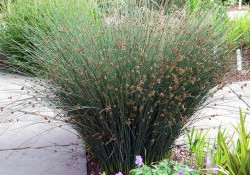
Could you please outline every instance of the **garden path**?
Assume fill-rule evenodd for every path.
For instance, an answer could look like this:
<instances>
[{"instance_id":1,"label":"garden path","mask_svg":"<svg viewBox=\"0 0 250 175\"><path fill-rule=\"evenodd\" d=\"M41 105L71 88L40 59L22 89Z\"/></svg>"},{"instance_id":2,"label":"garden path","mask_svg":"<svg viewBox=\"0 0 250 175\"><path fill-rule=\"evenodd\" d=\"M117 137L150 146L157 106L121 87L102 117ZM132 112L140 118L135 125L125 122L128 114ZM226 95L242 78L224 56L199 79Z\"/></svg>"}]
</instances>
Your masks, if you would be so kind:
<instances>
[{"instance_id":1,"label":"garden path","mask_svg":"<svg viewBox=\"0 0 250 175\"><path fill-rule=\"evenodd\" d=\"M81 144L81 141L75 131L61 120L60 113L39 103L39 98L36 102L37 86L35 85L38 80L15 75L11 75L0 73L0 175L82 175L87 174L85 152ZM239 106L247 115L247 128L250 128L250 81L244 82L234 83L220 90L210 99L206 103L203 109L197 112L194 118L203 120L196 121L193 125L198 129L204 129L213 128L208 135L213 138L216 137L218 126L222 125L226 127L230 127L230 123L236 124L239 118ZM233 12L227 12L231 19L238 15L242 15L243 12Z\"/></svg>"},{"instance_id":2,"label":"garden path","mask_svg":"<svg viewBox=\"0 0 250 175\"><path fill-rule=\"evenodd\" d=\"M36 79L27 78L20 76L0 73L0 175L87 175L85 151L77 134L72 128L62 121L59 112L45 106L39 102L38 94L39 94L36 84ZM33 98L34 95L37 98Z\"/></svg>"},{"instance_id":3,"label":"garden path","mask_svg":"<svg viewBox=\"0 0 250 175\"><path fill-rule=\"evenodd\" d=\"M250 12L246 10L230 10L232 11L228 11L227 13L230 19L231 18L232 19L239 18L245 15L249 14L249 18L250 16Z\"/></svg>"},{"instance_id":4,"label":"garden path","mask_svg":"<svg viewBox=\"0 0 250 175\"><path fill-rule=\"evenodd\" d=\"M239 122L240 108L245 116L246 114L246 128L250 133L250 81L245 81L243 82L235 82L225 86L221 89L216 88L210 91L216 91L215 94L204 103L201 108L192 118L192 122L191 127L195 127L196 131L201 129L205 131L209 130L208 138L211 138L211 143L217 135L219 127L226 128L229 133L233 135L234 131L232 125L237 126ZM177 144L183 144L183 137L178 139ZM236 141L236 134L235 139Z\"/></svg>"}]
</instances>

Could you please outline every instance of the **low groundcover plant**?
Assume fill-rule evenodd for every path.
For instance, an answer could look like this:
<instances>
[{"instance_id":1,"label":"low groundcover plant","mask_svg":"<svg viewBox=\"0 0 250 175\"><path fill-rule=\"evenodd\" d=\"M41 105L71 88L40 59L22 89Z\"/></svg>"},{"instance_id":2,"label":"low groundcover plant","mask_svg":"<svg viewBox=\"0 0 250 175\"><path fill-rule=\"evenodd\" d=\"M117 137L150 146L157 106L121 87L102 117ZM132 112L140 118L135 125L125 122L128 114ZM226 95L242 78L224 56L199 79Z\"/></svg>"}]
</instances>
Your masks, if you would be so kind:
<instances>
[{"instance_id":1,"label":"low groundcover plant","mask_svg":"<svg viewBox=\"0 0 250 175\"><path fill-rule=\"evenodd\" d=\"M195 170L190 168L187 166L177 162L166 159L156 164L154 164L150 166L139 164L137 164L138 167L134 169L131 170L129 174L134 175L161 175L165 174L170 175L195 175L197 174Z\"/></svg>"},{"instance_id":2,"label":"low groundcover plant","mask_svg":"<svg viewBox=\"0 0 250 175\"><path fill-rule=\"evenodd\" d=\"M136 155L135 165L136 163L137 167L133 169L128 173L131 175L196 175L197 173L197 171L181 163L173 161L166 159L156 164L153 164L149 166L143 163L143 160L141 156L139 154L137 157ZM123 175L123 173L121 172L119 172L114 175ZM103 171L102 175L106 175L105 171L104 173ZM215 172L218 170L214 170Z\"/></svg>"},{"instance_id":3,"label":"low groundcover plant","mask_svg":"<svg viewBox=\"0 0 250 175\"><path fill-rule=\"evenodd\" d=\"M42 70L34 71L36 75L49 80L48 85L55 92L53 98L49 98L57 107L68 112L69 120L79 133L105 172L112 174L119 172L127 174L135 165L134 159L136 155L141 155L147 164L159 161L166 157L174 142L179 136L191 117L208 97L209 90L217 85L228 70L228 61L226 56L231 47L225 39L225 31L219 27L224 21L219 18L213 21L211 12L203 11L196 15L200 17L188 16L183 13L174 13L166 16L159 11L147 10L132 4L127 6L123 13L113 13L111 22L107 24L105 18L108 14L103 15L99 18L95 18L92 14L85 11L79 12L79 18L62 18L58 15L52 15L47 20L50 24L50 34L38 28L31 28L32 32L27 33L26 37L35 45L34 49L26 48L32 55L31 59L42 67Z\"/></svg>"}]
</instances>

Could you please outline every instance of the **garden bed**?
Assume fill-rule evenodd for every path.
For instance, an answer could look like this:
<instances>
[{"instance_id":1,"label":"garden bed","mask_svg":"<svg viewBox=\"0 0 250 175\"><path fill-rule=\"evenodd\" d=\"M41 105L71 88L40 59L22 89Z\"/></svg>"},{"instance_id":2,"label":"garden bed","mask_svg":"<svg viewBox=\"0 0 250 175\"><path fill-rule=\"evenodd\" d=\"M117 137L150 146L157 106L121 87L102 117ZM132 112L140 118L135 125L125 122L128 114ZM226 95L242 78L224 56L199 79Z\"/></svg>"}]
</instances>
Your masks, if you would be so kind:
<instances>
[{"instance_id":1,"label":"garden bed","mask_svg":"<svg viewBox=\"0 0 250 175\"><path fill-rule=\"evenodd\" d=\"M190 151L186 147L180 146L175 146L172 150L172 154L170 158L170 160L171 160L183 163L184 165L186 162L190 162ZM93 159L90 151L87 151L87 175L100 175L103 171L97 160ZM195 164L194 164L190 166L194 168L195 168Z\"/></svg>"},{"instance_id":2,"label":"garden bed","mask_svg":"<svg viewBox=\"0 0 250 175\"><path fill-rule=\"evenodd\" d=\"M88 164L88 174L98 175L102 170L109 175L133 174L140 175L140 173L132 173L140 170L141 166L147 169L151 169L142 163L150 165L168 157L169 150L174 151L171 159L181 162L190 155L187 149L178 147L172 148L177 138L186 133L186 129L199 119L204 119L204 115L195 118L200 109L206 109L205 115L211 115L208 119L213 120L211 109L216 109L213 105L224 104L224 93L232 96L230 88L235 88L240 91L246 88L245 84L240 87L234 84L223 89L223 85L236 81L249 79L249 72L244 71L238 72L234 71L236 64L233 60L232 72L227 73L230 68L229 54L247 35L242 36L247 32L248 17L238 20L229 20L223 7L216 3L203 3L196 0L182 4L181 9L165 11L165 7L160 7L148 1L130 1L118 4L110 2L106 5L91 1L91 3L74 0L65 1L59 0L52 1L48 0L39 1L39 9L37 1L27 0L16 0L11 7L12 11L5 9L5 21L7 27L2 30L1 47L8 53L12 53L7 62L20 70L42 79L36 83L45 89L46 100L54 108L67 114L66 121L71 124L87 145ZM191 164L199 172L204 172L204 158L209 156L197 143L200 139L195 142L190 141L189 149L193 152L199 149L196 157L198 166ZM182 174L186 165L178 165L164 164L172 174ZM214 156L213 164L224 166L224 162ZM116 21L105 23L104 16L113 16ZM205 103L209 100L215 100L206 108ZM243 97L235 94L232 95L240 101ZM220 97L213 94L211 89L219 93ZM230 164L227 162L225 169L230 170ZM240 26L235 31L234 24ZM232 105L232 101L228 100L228 104ZM226 140L223 136L221 143ZM218 151L221 147L217 145Z\"/></svg>"},{"instance_id":3,"label":"garden bed","mask_svg":"<svg viewBox=\"0 0 250 175\"><path fill-rule=\"evenodd\" d=\"M239 82L244 81L249 81L250 79L250 69L246 69L248 70L243 70L239 72L240 71L234 70L232 70L225 75L224 80L225 83Z\"/></svg>"}]
</instances>

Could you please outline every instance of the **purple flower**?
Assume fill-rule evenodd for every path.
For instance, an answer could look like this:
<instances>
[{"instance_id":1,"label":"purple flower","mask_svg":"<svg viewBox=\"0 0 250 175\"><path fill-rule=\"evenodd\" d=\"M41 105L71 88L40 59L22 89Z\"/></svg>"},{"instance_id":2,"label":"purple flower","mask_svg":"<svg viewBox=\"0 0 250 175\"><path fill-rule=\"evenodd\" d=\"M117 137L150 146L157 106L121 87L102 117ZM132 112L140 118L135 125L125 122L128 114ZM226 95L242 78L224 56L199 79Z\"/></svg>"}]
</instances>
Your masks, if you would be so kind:
<instances>
[{"instance_id":1,"label":"purple flower","mask_svg":"<svg viewBox=\"0 0 250 175\"><path fill-rule=\"evenodd\" d=\"M124 175L120 172L119 172L114 175Z\"/></svg>"},{"instance_id":2,"label":"purple flower","mask_svg":"<svg viewBox=\"0 0 250 175\"><path fill-rule=\"evenodd\" d=\"M135 164L138 166L142 166L143 165L143 161L141 156L139 155L137 156L136 157Z\"/></svg>"},{"instance_id":3,"label":"purple flower","mask_svg":"<svg viewBox=\"0 0 250 175\"><path fill-rule=\"evenodd\" d=\"M218 168L220 168L216 165L214 165L213 169L214 167L213 172L214 174L218 174Z\"/></svg>"},{"instance_id":4,"label":"purple flower","mask_svg":"<svg viewBox=\"0 0 250 175\"><path fill-rule=\"evenodd\" d=\"M183 173L180 169L178 172L178 175L183 175Z\"/></svg>"},{"instance_id":5,"label":"purple flower","mask_svg":"<svg viewBox=\"0 0 250 175\"><path fill-rule=\"evenodd\" d=\"M207 156L206 165L207 167L211 166L211 160L210 156Z\"/></svg>"}]
</instances>

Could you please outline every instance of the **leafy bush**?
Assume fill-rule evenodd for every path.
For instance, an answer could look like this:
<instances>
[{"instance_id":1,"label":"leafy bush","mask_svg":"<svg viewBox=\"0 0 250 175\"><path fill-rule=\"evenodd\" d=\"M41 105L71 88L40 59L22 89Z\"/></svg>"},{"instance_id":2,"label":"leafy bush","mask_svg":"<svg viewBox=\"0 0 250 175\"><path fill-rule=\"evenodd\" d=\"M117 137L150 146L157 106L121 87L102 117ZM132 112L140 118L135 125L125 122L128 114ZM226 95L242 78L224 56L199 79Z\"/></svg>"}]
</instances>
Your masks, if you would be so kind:
<instances>
[{"instance_id":1,"label":"leafy bush","mask_svg":"<svg viewBox=\"0 0 250 175\"><path fill-rule=\"evenodd\" d=\"M29 67L36 67L37 65L26 54L30 54L25 51L21 49L24 47L36 47L29 39L29 38L24 36L24 33L29 33L33 31L29 28L38 28L44 32L49 33L50 31L50 27L47 23L47 19L56 12L62 19L68 16L77 18L76 14L78 14L77 11L85 10L88 8L84 2L80 0L66 0L68 1L60 0L16 0L10 3L10 0L5 0L3 6L3 22L6 27L5 30L0 30L0 48L5 51L9 57L8 63L16 67L20 67L21 71L30 71Z\"/></svg>"},{"instance_id":2,"label":"leafy bush","mask_svg":"<svg viewBox=\"0 0 250 175\"><path fill-rule=\"evenodd\" d=\"M33 59L44 69L39 73L49 80L56 93L50 100L60 108L68 111L70 118L69 122L73 124L105 171L111 173L120 171L127 173L135 166L134 159L135 155L142 155L148 164L162 160L179 135L189 119L206 99L208 91L219 83L221 78L228 70L226 54L228 50L224 30L219 30L222 21L211 21L211 12L198 14L201 18L192 17L188 18L182 13L175 13L169 16L165 16L156 11L147 11L132 5L121 14L113 14L107 25L107 20L96 19L85 11L80 14L81 18L63 19L57 15L53 15L47 20L50 24L50 34L36 28L26 36L37 47L32 51Z\"/></svg>"},{"instance_id":3,"label":"leafy bush","mask_svg":"<svg viewBox=\"0 0 250 175\"><path fill-rule=\"evenodd\" d=\"M196 170L192 169L185 165L181 163L166 159L156 164L154 164L150 166L145 165L139 166L131 170L129 174L134 175L165 175L163 174L170 175L195 175L197 174Z\"/></svg>"},{"instance_id":4,"label":"leafy bush","mask_svg":"<svg viewBox=\"0 0 250 175\"><path fill-rule=\"evenodd\" d=\"M247 49L250 49L250 19L249 14L245 14L247 15L242 16L231 21L230 26L229 38L236 38L238 39L238 43L243 47Z\"/></svg>"},{"instance_id":5,"label":"leafy bush","mask_svg":"<svg viewBox=\"0 0 250 175\"><path fill-rule=\"evenodd\" d=\"M229 6L229 7L237 3L239 1L235 0L222 0L224 6Z\"/></svg>"}]
</instances>

